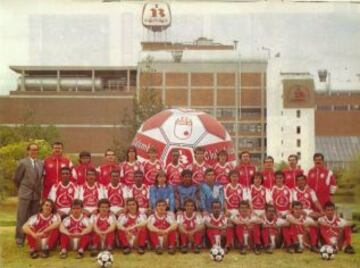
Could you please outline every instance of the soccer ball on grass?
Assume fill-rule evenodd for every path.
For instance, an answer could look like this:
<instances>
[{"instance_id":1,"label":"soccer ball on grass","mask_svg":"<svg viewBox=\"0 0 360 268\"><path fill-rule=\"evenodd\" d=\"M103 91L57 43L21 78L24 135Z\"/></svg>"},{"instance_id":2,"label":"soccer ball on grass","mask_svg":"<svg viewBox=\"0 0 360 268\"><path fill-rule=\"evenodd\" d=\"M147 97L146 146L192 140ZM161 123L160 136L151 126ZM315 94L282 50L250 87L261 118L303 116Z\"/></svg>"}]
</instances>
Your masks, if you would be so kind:
<instances>
[{"instance_id":1,"label":"soccer ball on grass","mask_svg":"<svg viewBox=\"0 0 360 268\"><path fill-rule=\"evenodd\" d=\"M114 261L113 256L110 251L103 251L99 253L97 257L97 262L101 268L107 268L111 267Z\"/></svg>"}]
</instances>

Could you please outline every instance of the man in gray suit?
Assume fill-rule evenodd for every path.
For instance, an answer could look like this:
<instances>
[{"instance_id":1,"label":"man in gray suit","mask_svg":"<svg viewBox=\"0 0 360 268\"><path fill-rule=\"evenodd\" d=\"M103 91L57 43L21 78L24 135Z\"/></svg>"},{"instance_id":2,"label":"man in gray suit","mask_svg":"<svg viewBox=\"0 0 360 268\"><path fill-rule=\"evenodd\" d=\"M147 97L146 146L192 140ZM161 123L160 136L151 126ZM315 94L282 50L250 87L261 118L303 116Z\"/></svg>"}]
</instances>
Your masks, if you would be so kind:
<instances>
[{"instance_id":1,"label":"man in gray suit","mask_svg":"<svg viewBox=\"0 0 360 268\"><path fill-rule=\"evenodd\" d=\"M39 212L41 195L42 183L43 164L41 160L37 159L39 149L38 145L34 143L30 143L27 147L27 151L28 157L20 160L15 172L14 178L14 182L18 190L18 194L19 198L18 202L17 211L16 234L15 233L16 244L20 246L24 245L25 236L22 231L22 227L28 219L31 216Z\"/></svg>"}]
</instances>

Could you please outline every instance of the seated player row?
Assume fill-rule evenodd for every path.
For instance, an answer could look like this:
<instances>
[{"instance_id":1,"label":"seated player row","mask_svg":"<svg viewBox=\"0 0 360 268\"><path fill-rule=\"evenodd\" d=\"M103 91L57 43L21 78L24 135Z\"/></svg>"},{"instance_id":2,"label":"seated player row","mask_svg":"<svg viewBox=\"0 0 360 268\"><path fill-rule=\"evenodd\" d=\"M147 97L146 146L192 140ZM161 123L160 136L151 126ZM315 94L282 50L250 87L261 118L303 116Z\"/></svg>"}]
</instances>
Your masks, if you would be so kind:
<instances>
[{"instance_id":1,"label":"seated player row","mask_svg":"<svg viewBox=\"0 0 360 268\"><path fill-rule=\"evenodd\" d=\"M334 203L327 202L324 207L325 214L316 221L306 215L301 202L295 201L292 206L292 212L284 218L278 217L274 205L267 205L265 214L261 216L256 215L251 209L248 201L241 201L238 210L227 216L221 211L221 204L218 200L214 200L211 205L211 212L204 216L196 210L195 202L190 199L184 201L184 210L176 215L168 210L166 201L161 199L156 202L156 208L153 214L149 216L140 212L137 201L133 198L128 198L126 202L126 210L117 218L110 212L110 202L106 199L101 199L98 203L98 211L89 218L83 211L82 201L77 199L72 202L70 215L61 221L53 202L49 199L44 201L38 214L31 216L23 227L24 232L30 247L30 256L36 259L39 255L45 258L49 256L50 250L55 249L59 242L60 248L60 258L66 258L70 248L77 251L76 258L82 258L87 247L91 250L91 256L96 256L99 250L113 250L116 244L120 244L124 254L130 253L132 248L137 249L139 254L144 254L148 241L157 254L162 254L165 248L169 254L174 254L177 246L177 241L182 253L186 253L191 250L198 254L204 243L205 236L210 247L216 244L222 244L226 250L239 248L241 254L246 254L249 249L253 249L256 255L261 254L263 248L266 253L272 254L275 248L284 245L289 253L302 253L307 245L312 251L318 252L318 239L324 244L332 245L335 250L344 249L345 253L353 254L354 250L351 244L351 231L347 222L336 215Z\"/></svg>"},{"instance_id":2,"label":"seated player row","mask_svg":"<svg viewBox=\"0 0 360 268\"><path fill-rule=\"evenodd\" d=\"M201 212L205 214L211 211L211 205L214 200L218 200L226 214L231 214L233 210L237 210L242 200L248 200L251 207L258 216L264 216L266 203L274 205L279 215L285 217L289 212L293 201L300 201L307 214L315 219L323 214L322 205L319 201L316 192L307 186L305 175L298 175L296 179L297 187L290 189L284 185L284 175L281 171L276 173L275 185L270 189L266 189L263 185L263 177L261 173L255 173L250 188L245 188L239 184L239 173L236 169L229 172L229 182L225 187L215 181L214 170L210 168L205 171L205 179L200 185L192 184L192 170L183 170L181 177L182 183L175 187L168 184L166 174L161 171L156 175L156 184L150 187L145 184L142 171L136 171L134 176L135 184L130 187L120 183L119 171L111 171L111 180L108 186L102 186L96 182L96 171L92 169L87 170L86 182L81 186L77 186L70 182L70 169L64 166L61 170L61 181L52 187L48 198L52 200L62 218L69 214L73 199L79 199L83 201L85 214L90 215L96 213L98 200L106 198L110 201L111 210L117 217L125 210L125 199L133 197L138 201L141 212L150 215L159 199L165 200L170 211L174 212L183 209L185 199L192 199Z\"/></svg>"}]
</instances>

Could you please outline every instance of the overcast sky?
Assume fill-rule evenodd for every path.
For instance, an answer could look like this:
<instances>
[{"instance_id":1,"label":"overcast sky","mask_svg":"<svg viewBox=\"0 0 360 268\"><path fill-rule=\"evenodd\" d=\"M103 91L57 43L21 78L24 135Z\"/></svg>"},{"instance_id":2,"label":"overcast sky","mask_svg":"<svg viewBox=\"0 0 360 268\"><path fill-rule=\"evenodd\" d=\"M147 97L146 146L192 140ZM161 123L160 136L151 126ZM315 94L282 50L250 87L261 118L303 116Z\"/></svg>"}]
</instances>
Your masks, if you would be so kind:
<instances>
[{"instance_id":1,"label":"overcast sky","mask_svg":"<svg viewBox=\"0 0 360 268\"><path fill-rule=\"evenodd\" d=\"M239 40L239 51L242 58L267 57L267 52L260 47L271 48L271 57L280 52L280 60L283 64L283 71L314 71L320 68L330 69L335 87L343 86L345 81L349 87L360 89L360 82L355 85L356 79L355 74L360 72L360 4L320 3L314 4L284 3L280 2L272 3L267 2L256 3L179 3L174 1L171 5L173 18L172 25L166 35L167 41L190 42L201 36L212 38L216 42L230 44L235 40ZM141 21L142 3L127 2L101 3L101 1L88 0L0 0L0 95L16 88L16 76L7 66L12 65L107 65L111 66L136 65L139 53L141 40L154 38L142 26Z\"/></svg>"}]
</instances>

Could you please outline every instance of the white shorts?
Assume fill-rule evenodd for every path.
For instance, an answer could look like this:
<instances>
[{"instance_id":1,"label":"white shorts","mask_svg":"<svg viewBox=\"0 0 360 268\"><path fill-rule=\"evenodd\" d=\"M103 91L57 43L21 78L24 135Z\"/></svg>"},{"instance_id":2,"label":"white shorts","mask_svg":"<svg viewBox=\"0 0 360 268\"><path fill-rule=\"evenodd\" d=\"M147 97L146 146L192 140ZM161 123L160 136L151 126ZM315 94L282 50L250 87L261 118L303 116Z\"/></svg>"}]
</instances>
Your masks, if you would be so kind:
<instances>
[{"instance_id":1,"label":"white shorts","mask_svg":"<svg viewBox=\"0 0 360 268\"><path fill-rule=\"evenodd\" d=\"M112 206L111 205L110 210L113 214L117 215L117 214L119 211L125 209L122 207L116 206Z\"/></svg>"},{"instance_id":2,"label":"white shorts","mask_svg":"<svg viewBox=\"0 0 360 268\"><path fill-rule=\"evenodd\" d=\"M71 214L70 213L71 208L59 208L58 211L60 211L65 214L67 215Z\"/></svg>"},{"instance_id":3,"label":"white shorts","mask_svg":"<svg viewBox=\"0 0 360 268\"><path fill-rule=\"evenodd\" d=\"M84 209L88 211L88 212L92 214L96 209L97 211L97 207L84 207Z\"/></svg>"}]
</instances>

